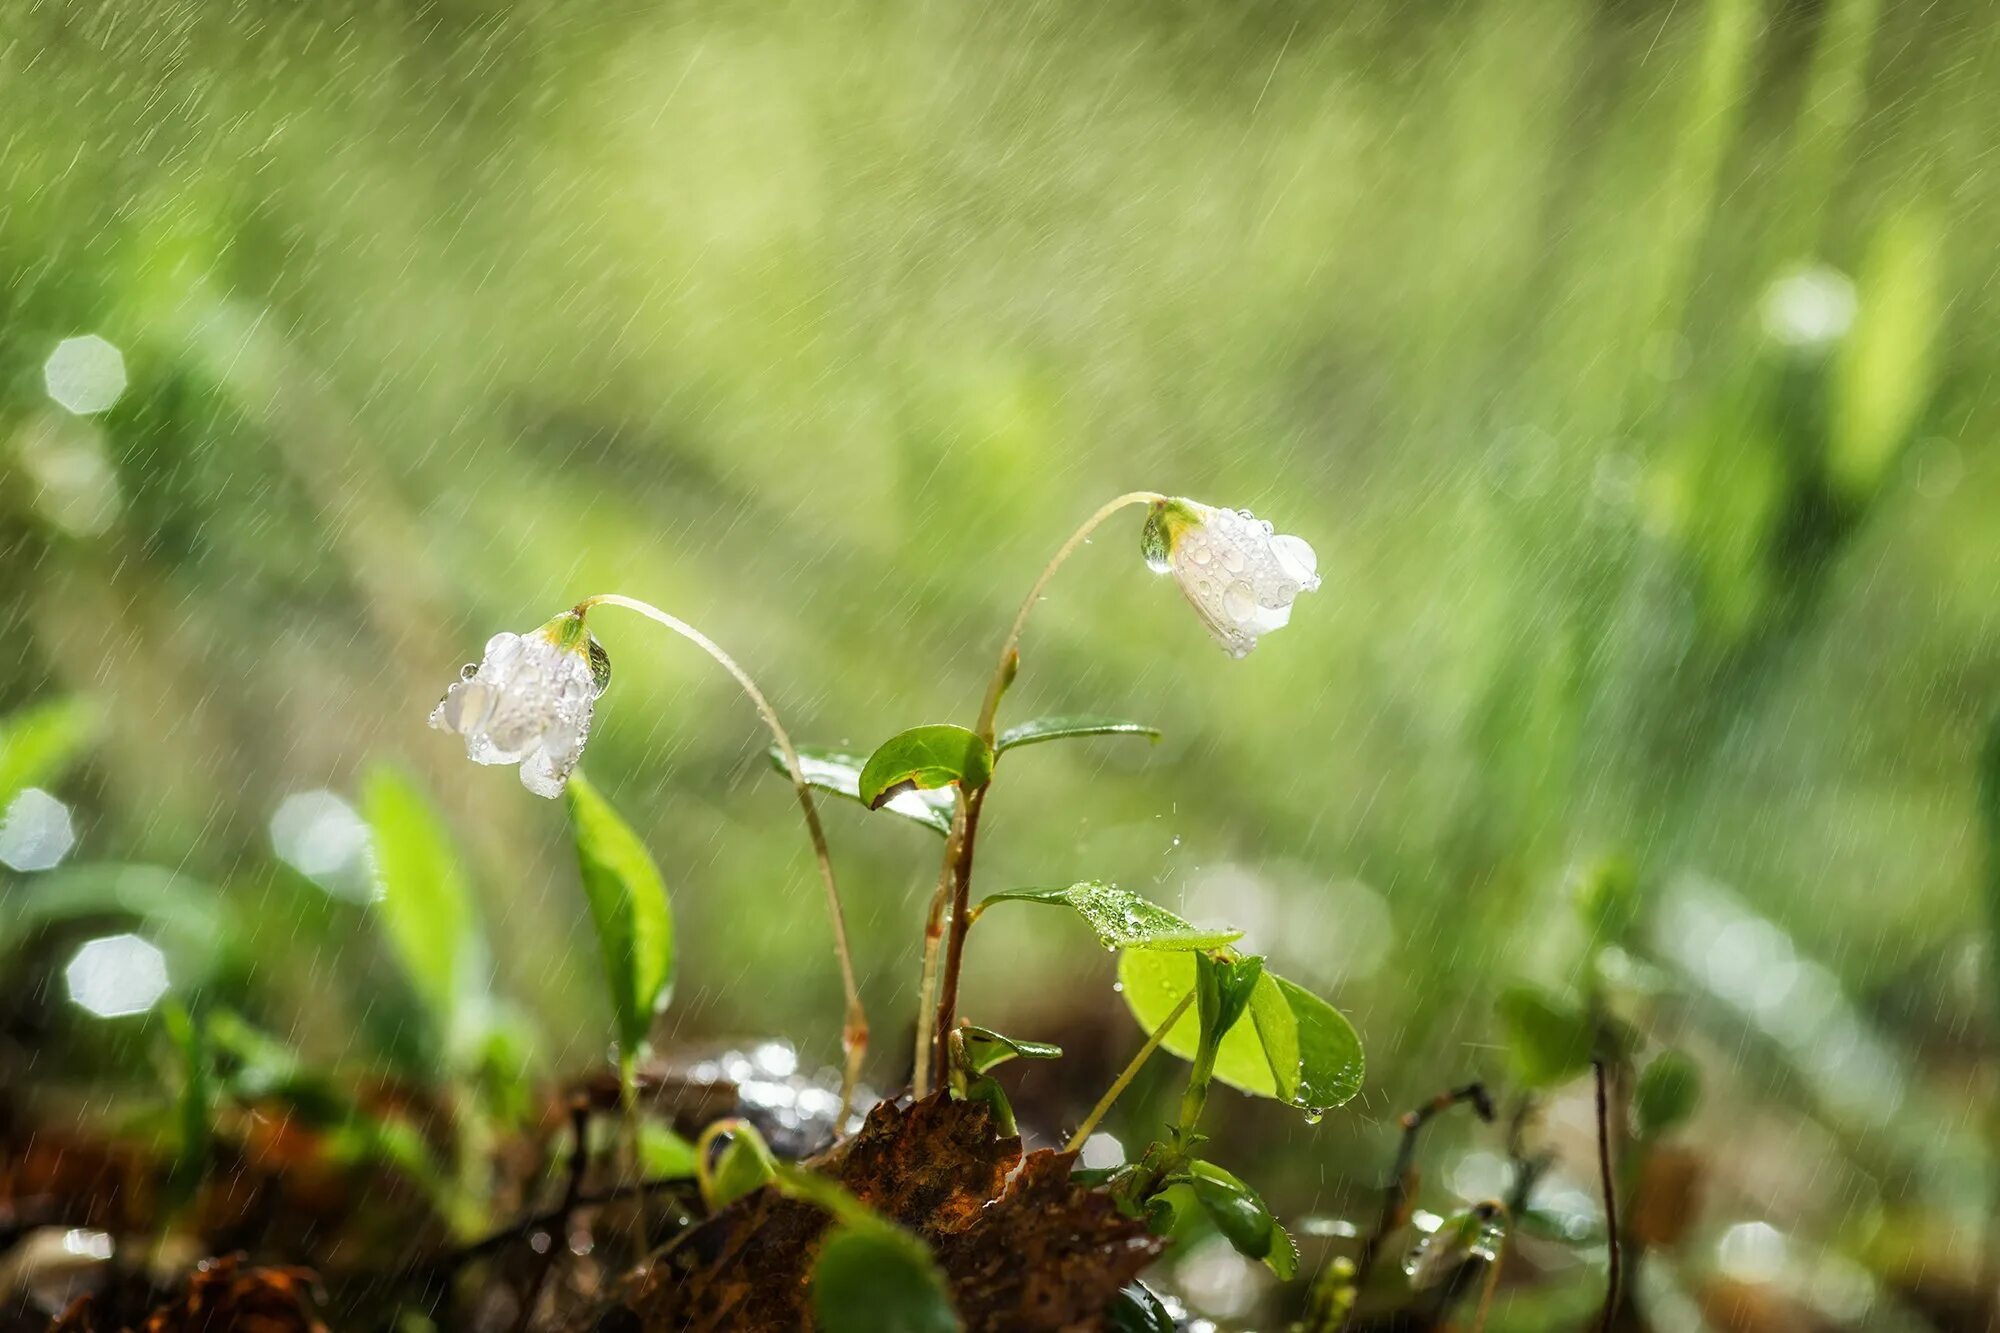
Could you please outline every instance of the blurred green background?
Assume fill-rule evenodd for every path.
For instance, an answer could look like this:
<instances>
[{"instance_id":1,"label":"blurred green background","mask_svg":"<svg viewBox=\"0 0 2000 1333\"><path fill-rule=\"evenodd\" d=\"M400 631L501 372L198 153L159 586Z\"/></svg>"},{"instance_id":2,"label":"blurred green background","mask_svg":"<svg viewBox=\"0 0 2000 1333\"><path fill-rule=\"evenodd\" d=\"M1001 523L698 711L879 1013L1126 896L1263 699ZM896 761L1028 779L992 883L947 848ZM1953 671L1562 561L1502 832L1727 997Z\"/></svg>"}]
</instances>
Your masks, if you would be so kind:
<instances>
[{"instance_id":1,"label":"blurred green background","mask_svg":"<svg viewBox=\"0 0 2000 1333\"><path fill-rule=\"evenodd\" d=\"M208 886L242 948L228 984L266 1021L327 1058L392 1059L409 998L345 862L314 882L274 857L272 819L288 796L327 789L351 801L368 760L397 759L434 790L475 865L500 992L534 1014L551 1069L600 1060L610 1025L560 814L422 723L446 683L496 629L527 630L587 592L626 591L688 617L744 660L801 740L867 748L906 724L970 719L1005 622L1043 559L1103 497L1141 486L1252 509L1315 545L1325 586L1247 661L1230 662L1138 555L1136 513L1075 558L1033 620L1004 718L1096 710L1159 724L1165 740L1040 747L1009 763L983 826L982 888L1101 877L1250 930L1250 942L1351 1013L1370 1053L1368 1091L1314 1131L1244 1108L1232 1151L1294 1168L1266 1184L1287 1209L1333 1208L1374 1184L1400 1108L1472 1073L1505 1079L1490 1012L1504 982L1571 980L1577 871L1613 854L1637 864L1678 1030L1709 1067L1708 1125L1767 1144L1771 1173L1710 1190L1715 1228L1757 1217L1829 1245L1888 1208L1919 1211L1925 1250L1967 1258L1981 1233L1984 998L1976 753L2000 688L2000 467L1994 463L2000 27L1990 6L1727 0L1389 4L185 4L5 2L0 15L0 703L87 698L102 718L86 760L55 785L78 834L67 864L147 863ZM753 715L711 663L634 618L594 617L616 667L587 765L648 838L672 886L684 952L666 1037L785 1033L816 1063L837 1058L838 988L806 845ZM961 1008L1007 1031L1082 1040L1084 1105L1132 1044L1106 960L1083 933L1026 910L981 925ZM901 1079L922 915L939 845L920 829L841 805L827 809L877 1033L872 1080ZM4 1068L15 1087L147 1077L129 1051L45 986L14 1006ZM107 411L74 414L50 395L50 354L83 334L115 345L128 383ZM68 953L49 943L6 966L52 980Z\"/></svg>"}]
</instances>

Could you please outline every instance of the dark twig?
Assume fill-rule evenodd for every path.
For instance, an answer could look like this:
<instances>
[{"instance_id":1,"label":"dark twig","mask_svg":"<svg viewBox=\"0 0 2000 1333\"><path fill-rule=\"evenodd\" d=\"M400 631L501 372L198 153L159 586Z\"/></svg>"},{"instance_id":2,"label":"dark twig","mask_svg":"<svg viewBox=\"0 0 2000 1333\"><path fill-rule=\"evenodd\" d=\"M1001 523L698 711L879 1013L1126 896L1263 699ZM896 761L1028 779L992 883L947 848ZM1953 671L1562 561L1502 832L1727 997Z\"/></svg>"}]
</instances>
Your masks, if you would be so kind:
<instances>
[{"instance_id":1,"label":"dark twig","mask_svg":"<svg viewBox=\"0 0 2000 1333\"><path fill-rule=\"evenodd\" d=\"M1493 1103L1483 1084L1477 1081L1442 1093L1400 1117L1402 1135L1392 1171L1384 1190L1383 1204L1374 1229L1364 1241L1356 1261L1351 1284L1357 1295L1364 1287L1390 1234L1402 1224L1414 1184L1414 1162L1418 1139L1424 1126L1434 1117L1460 1103L1469 1103L1482 1121L1490 1124L1495 1118ZM1358 1299L1343 1321L1342 1329L1352 1323Z\"/></svg>"},{"instance_id":2,"label":"dark twig","mask_svg":"<svg viewBox=\"0 0 2000 1333\"><path fill-rule=\"evenodd\" d=\"M569 1213L634 1198L650 1197L659 1194L690 1194L695 1186L684 1176L623 1183L617 1186L580 1195L570 1210L557 1209L523 1219L494 1234L449 1253L430 1267L452 1269L485 1258L558 1223Z\"/></svg>"},{"instance_id":3,"label":"dark twig","mask_svg":"<svg viewBox=\"0 0 2000 1333\"><path fill-rule=\"evenodd\" d=\"M1595 1077L1597 1136L1608 1248L1608 1279L1606 1300L1598 1327L1600 1333L1610 1333L1618 1311L1621 1287L1621 1257L1610 1141L1608 1071L1606 1062L1599 1058L1592 1061Z\"/></svg>"},{"instance_id":4,"label":"dark twig","mask_svg":"<svg viewBox=\"0 0 2000 1333\"><path fill-rule=\"evenodd\" d=\"M569 1104L569 1122L573 1139L558 1221L551 1228L550 1241L529 1287L514 1328L514 1333L524 1333L531 1321L553 1267L558 1243L565 1242L571 1216L581 1195L588 1166L588 1134L591 1106L588 1097L578 1095Z\"/></svg>"}]
</instances>

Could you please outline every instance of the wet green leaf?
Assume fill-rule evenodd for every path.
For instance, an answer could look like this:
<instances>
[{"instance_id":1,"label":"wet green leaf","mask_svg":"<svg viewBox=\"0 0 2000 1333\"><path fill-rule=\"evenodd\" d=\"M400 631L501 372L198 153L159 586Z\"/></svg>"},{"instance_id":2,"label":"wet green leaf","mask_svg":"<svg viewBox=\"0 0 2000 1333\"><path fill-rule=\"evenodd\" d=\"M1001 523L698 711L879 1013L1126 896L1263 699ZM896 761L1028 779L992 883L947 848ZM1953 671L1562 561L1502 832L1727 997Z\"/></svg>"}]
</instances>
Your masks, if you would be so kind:
<instances>
[{"instance_id":1,"label":"wet green leaf","mask_svg":"<svg viewBox=\"0 0 2000 1333\"><path fill-rule=\"evenodd\" d=\"M1210 1162L1197 1161L1190 1164L1188 1182L1198 1202L1220 1232L1240 1254L1266 1262L1280 1279L1289 1280L1296 1273L1297 1253L1294 1244L1257 1193L1230 1172Z\"/></svg>"},{"instance_id":2,"label":"wet green leaf","mask_svg":"<svg viewBox=\"0 0 2000 1333\"><path fill-rule=\"evenodd\" d=\"M1251 1022L1237 1022L1220 1041L1214 1076L1248 1093L1279 1099L1313 1114L1344 1104L1359 1091L1366 1064L1357 1034L1335 1008L1295 984L1266 970L1252 989L1249 1004ZM1125 1000L1142 1028L1151 1033L1196 985L1196 966L1190 953L1135 949L1121 956L1118 974ZM1192 1008L1172 1027L1162 1045L1177 1055L1191 1059L1197 1048L1200 1021Z\"/></svg>"},{"instance_id":3,"label":"wet green leaf","mask_svg":"<svg viewBox=\"0 0 2000 1333\"><path fill-rule=\"evenodd\" d=\"M866 757L828 748L806 747L797 750L801 772L809 786L864 804L860 795L860 780ZM941 835L949 834L956 798L948 788L926 791L913 789L898 794L885 801L881 809L904 817ZM789 771L782 751L773 745L765 752L774 769L789 780Z\"/></svg>"},{"instance_id":4,"label":"wet green leaf","mask_svg":"<svg viewBox=\"0 0 2000 1333\"><path fill-rule=\"evenodd\" d=\"M1859 499L1873 493L1907 444L1930 397L1937 372L1936 344L1941 323L1944 239L1937 217L1927 208L1913 206L1887 219L1871 239L1856 283L1857 311L1852 329L1840 347L1830 385L1832 401L1827 469L1831 482L1846 496Z\"/></svg>"},{"instance_id":5,"label":"wet green leaf","mask_svg":"<svg viewBox=\"0 0 2000 1333\"><path fill-rule=\"evenodd\" d=\"M811 1293L816 1322L821 1333L953 1333L962 1327L949 1296L945 1278L920 1240L886 1223L843 1222L824 1242L812 1270Z\"/></svg>"},{"instance_id":6,"label":"wet green leaf","mask_svg":"<svg viewBox=\"0 0 2000 1333\"><path fill-rule=\"evenodd\" d=\"M1046 1060L1061 1058L1062 1048L1051 1044L1014 1039L985 1028L968 1025L960 1030L960 1039L966 1066L972 1073L981 1074L1006 1061L1017 1058Z\"/></svg>"},{"instance_id":7,"label":"wet green leaf","mask_svg":"<svg viewBox=\"0 0 2000 1333\"><path fill-rule=\"evenodd\" d=\"M1577 890L1577 909L1592 948L1622 944L1629 936L1638 914L1639 902L1636 871L1631 863L1621 858L1611 858L1596 865L1585 875Z\"/></svg>"},{"instance_id":8,"label":"wet green leaf","mask_svg":"<svg viewBox=\"0 0 2000 1333\"><path fill-rule=\"evenodd\" d=\"M990 781L994 756L991 748L973 731L950 724L931 724L904 731L884 742L867 760L858 779L858 798L873 810L906 790L928 791L955 785L966 791L982 788Z\"/></svg>"},{"instance_id":9,"label":"wet green leaf","mask_svg":"<svg viewBox=\"0 0 2000 1333\"><path fill-rule=\"evenodd\" d=\"M1578 1005L1560 1000L1537 988L1519 984L1502 992L1497 1007L1516 1073L1523 1082L1533 1087L1549 1087L1560 1083L1588 1068L1594 1052L1594 1029L1588 1015Z\"/></svg>"},{"instance_id":10,"label":"wet green leaf","mask_svg":"<svg viewBox=\"0 0 2000 1333\"><path fill-rule=\"evenodd\" d=\"M68 696L17 710L0 723L0 813L23 790L30 787L45 787L56 781L97 735L101 718L98 708L85 700Z\"/></svg>"},{"instance_id":11,"label":"wet green leaf","mask_svg":"<svg viewBox=\"0 0 2000 1333\"><path fill-rule=\"evenodd\" d=\"M1634 1107L1640 1135L1648 1139L1656 1138L1670 1131L1691 1117L1699 1104L1701 1090L1699 1069L1690 1058L1678 1051L1669 1049L1661 1052L1641 1072L1634 1088Z\"/></svg>"},{"instance_id":12,"label":"wet green leaf","mask_svg":"<svg viewBox=\"0 0 2000 1333\"><path fill-rule=\"evenodd\" d=\"M1196 950L1217 948L1240 937L1241 932L1226 928L1201 928L1129 891L1093 880L1062 887L1017 889L989 895L975 907L975 915L1002 901L1038 902L1070 908L1085 920L1107 949Z\"/></svg>"},{"instance_id":13,"label":"wet green leaf","mask_svg":"<svg viewBox=\"0 0 2000 1333\"><path fill-rule=\"evenodd\" d=\"M771 1182L777 1173L777 1165L761 1135L745 1125L735 1131L723 1148L710 1177L708 1204L711 1210L718 1210Z\"/></svg>"},{"instance_id":14,"label":"wet green leaf","mask_svg":"<svg viewBox=\"0 0 2000 1333\"><path fill-rule=\"evenodd\" d=\"M369 773L364 790L365 816L371 831L372 865L376 888L375 908L398 960L449 1049L456 1047L465 1026L467 998L484 989L484 943L471 890L445 824L423 792L403 772L379 765Z\"/></svg>"},{"instance_id":15,"label":"wet green leaf","mask_svg":"<svg viewBox=\"0 0 2000 1333\"><path fill-rule=\"evenodd\" d=\"M1135 735L1157 740L1161 733L1155 728L1143 724L1104 716L1088 715L1064 715L1035 719L1006 729L999 734L994 747L997 756L1015 748L1059 739L1115 735Z\"/></svg>"},{"instance_id":16,"label":"wet green leaf","mask_svg":"<svg viewBox=\"0 0 2000 1333\"><path fill-rule=\"evenodd\" d=\"M605 798L578 773L568 783L567 796L581 876L598 937L605 977L611 993L622 1052L635 1053L645 1040L655 1013L668 1001L675 960L673 924L661 873L641 840Z\"/></svg>"},{"instance_id":17,"label":"wet green leaf","mask_svg":"<svg viewBox=\"0 0 2000 1333\"><path fill-rule=\"evenodd\" d=\"M643 1172L647 1179L672 1179L696 1176L696 1156L693 1144L667 1126L655 1120L647 1119L641 1122L640 1143L640 1158Z\"/></svg>"},{"instance_id":18,"label":"wet green leaf","mask_svg":"<svg viewBox=\"0 0 2000 1333\"><path fill-rule=\"evenodd\" d=\"M1172 1315L1156 1293L1142 1283L1134 1282L1121 1291L1107 1310L1105 1316L1107 1333L1176 1333L1177 1325Z\"/></svg>"}]
</instances>

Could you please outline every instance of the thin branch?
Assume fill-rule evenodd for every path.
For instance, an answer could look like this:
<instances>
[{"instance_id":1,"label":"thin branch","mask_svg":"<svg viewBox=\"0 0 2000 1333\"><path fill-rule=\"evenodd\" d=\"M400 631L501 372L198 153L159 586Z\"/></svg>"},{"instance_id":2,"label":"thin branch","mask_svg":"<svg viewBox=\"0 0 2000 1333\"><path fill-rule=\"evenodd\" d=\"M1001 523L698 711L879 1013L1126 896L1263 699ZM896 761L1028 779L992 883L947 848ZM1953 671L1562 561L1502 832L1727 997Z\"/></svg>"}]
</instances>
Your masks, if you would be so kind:
<instances>
[{"instance_id":1,"label":"thin branch","mask_svg":"<svg viewBox=\"0 0 2000 1333\"><path fill-rule=\"evenodd\" d=\"M1609 1333L1617 1316L1621 1291L1621 1254L1610 1142L1608 1073L1606 1061L1593 1059L1598 1150L1608 1249L1608 1272L1606 1300L1598 1327L1601 1333Z\"/></svg>"},{"instance_id":2,"label":"thin branch","mask_svg":"<svg viewBox=\"0 0 2000 1333\"><path fill-rule=\"evenodd\" d=\"M1496 1112L1484 1084L1476 1081L1441 1093L1425 1104L1403 1114L1399 1121L1402 1133L1391 1174L1384 1188L1383 1204L1374 1229L1363 1242L1350 1282L1358 1297L1376 1265L1390 1233L1402 1224L1408 1203L1416 1149L1422 1129L1430 1120L1459 1103L1469 1103L1482 1121L1492 1123ZM1343 1329L1351 1324L1359 1304L1357 1299L1342 1322Z\"/></svg>"},{"instance_id":3,"label":"thin branch","mask_svg":"<svg viewBox=\"0 0 2000 1333\"><path fill-rule=\"evenodd\" d=\"M453 1269L487 1257L559 1223L571 1213L636 1198L646 1198L658 1194L688 1194L693 1183L685 1176L622 1183L611 1188L580 1194L568 1210L556 1209L525 1218L496 1233L451 1252L438 1262L413 1268L410 1273L420 1274L440 1268Z\"/></svg>"},{"instance_id":4,"label":"thin branch","mask_svg":"<svg viewBox=\"0 0 2000 1333\"><path fill-rule=\"evenodd\" d=\"M605 594L584 599L575 607L580 616L596 605L618 606L645 616L696 645L731 675L764 721L784 759L805 822L827 898L835 946L845 994L842 1046L845 1058L840 1109L835 1134L845 1131L870 1033L860 997L841 901L825 833L813 796L792 741L769 702L746 671L715 642L689 624L644 601L617 594Z\"/></svg>"}]
</instances>

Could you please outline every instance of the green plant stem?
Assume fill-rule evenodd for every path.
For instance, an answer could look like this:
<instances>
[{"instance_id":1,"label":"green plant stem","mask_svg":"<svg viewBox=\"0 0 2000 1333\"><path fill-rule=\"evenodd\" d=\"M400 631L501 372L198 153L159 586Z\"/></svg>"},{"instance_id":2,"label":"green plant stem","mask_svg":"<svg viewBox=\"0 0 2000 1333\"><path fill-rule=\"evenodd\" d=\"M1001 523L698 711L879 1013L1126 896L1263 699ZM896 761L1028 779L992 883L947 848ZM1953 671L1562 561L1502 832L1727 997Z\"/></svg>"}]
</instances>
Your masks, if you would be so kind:
<instances>
[{"instance_id":1,"label":"green plant stem","mask_svg":"<svg viewBox=\"0 0 2000 1333\"><path fill-rule=\"evenodd\" d=\"M970 921L967 913L974 849L985 788L965 793L953 837L948 838L939 890L950 895L942 978L936 998L936 1018L930 1022L927 1039L920 1019L919 1043L930 1051L918 1059L935 1059L942 1067L944 1038L954 1024L965 937ZM1135 490L1106 502L1077 528L1042 569L1021 604L1006 635L984 697L975 731L990 747L996 740L995 722L1000 701L1018 668L1019 643L1028 619L1056 572L1105 520L1126 507L1163 501L1167 497L1155 492Z\"/></svg>"},{"instance_id":2,"label":"green plant stem","mask_svg":"<svg viewBox=\"0 0 2000 1333\"><path fill-rule=\"evenodd\" d=\"M1065 1145L1064 1152L1077 1152L1147 1061L1162 1043L1172 1028L1194 1003L1198 992L1191 989L1153 1032L1092 1109Z\"/></svg>"},{"instance_id":3,"label":"green plant stem","mask_svg":"<svg viewBox=\"0 0 2000 1333\"><path fill-rule=\"evenodd\" d=\"M1621 1256L1610 1140L1608 1074L1606 1060L1593 1059L1597 1136L1608 1250L1607 1294L1599 1326L1600 1333L1609 1333L1616 1320L1621 1292Z\"/></svg>"},{"instance_id":4,"label":"green plant stem","mask_svg":"<svg viewBox=\"0 0 2000 1333\"><path fill-rule=\"evenodd\" d=\"M936 991L939 956L945 928L945 915L952 903L952 874L957 863L955 849L964 825L964 803L961 798L955 806L939 877L927 914L917 1005L917 1019L913 1059L912 1098L920 1099L930 1092L930 1073L936 1045L936 1011L933 1006Z\"/></svg>"},{"instance_id":5,"label":"green plant stem","mask_svg":"<svg viewBox=\"0 0 2000 1333\"><path fill-rule=\"evenodd\" d=\"M802 813L828 903L835 949L844 988L845 1010L842 1032L844 1068L836 1135L845 1131L869 1037L869 1028L860 996L842 905L823 825L792 740L763 693L743 668L715 642L690 625L648 603L615 593L586 598L575 607L580 617L597 605L617 606L643 615L699 647L734 679L766 725L782 755Z\"/></svg>"},{"instance_id":6,"label":"green plant stem","mask_svg":"<svg viewBox=\"0 0 2000 1333\"><path fill-rule=\"evenodd\" d=\"M637 1095L636 1052L620 1050L618 1064L620 1110L624 1131L627 1181L635 1184L643 1178L643 1160L641 1122ZM633 1233L634 1267L644 1264L646 1244L645 1223L646 1211L642 1204L638 1210Z\"/></svg>"}]
</instances>

